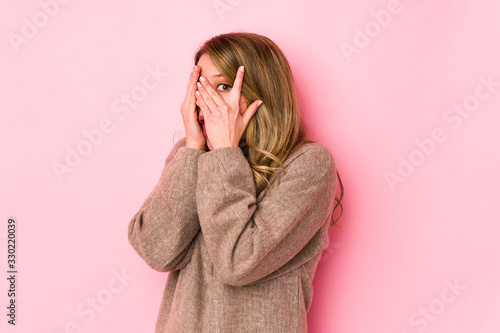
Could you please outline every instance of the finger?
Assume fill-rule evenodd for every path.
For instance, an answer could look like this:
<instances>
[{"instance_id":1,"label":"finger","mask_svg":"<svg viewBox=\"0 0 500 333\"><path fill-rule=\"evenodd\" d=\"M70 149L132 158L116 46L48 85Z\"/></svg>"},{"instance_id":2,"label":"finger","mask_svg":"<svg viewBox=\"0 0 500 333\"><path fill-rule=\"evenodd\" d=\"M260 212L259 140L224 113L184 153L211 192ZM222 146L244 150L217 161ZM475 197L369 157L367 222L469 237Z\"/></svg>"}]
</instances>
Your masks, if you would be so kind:
<instances>
[{"instance_id":1,"label":"finger","mask_svg":"<svg viewBox=\"0 0 500 333\"><path fill-rule=\"evenodd\" d=\"M210 112L212 112L218 109L218 106L214 101L203 85L198 82L197 84L198 86L198 90L196 90L200 92L199 98L201 94L201 99L203 99L203 101L210 110ZM224 103L223 100L222 103Z\"/></svg>"},{"instance_id":2,"label":"finger","mask_svg":"<svg viewBox=\"0 0 500 333\"><path fill-rule=\"evenodd\" d=\"M191 72L187 87L188 92L187 92L188 94L191 87L192 89L192 85L196 83L198 80L200 69L200 67L196 65L193 68L192 72Z\"/></svg>"},{"instance_id":3,"label":"finger","mask_svg":"<svg viewBox=\"0 0 500 333\"><path fill-rule=\"evenodd\" d=\"M196 83L195 85L194 82L188 91L189 94L188 99L188 106L189 110L196 112L196 98L195 94L196 90Z\"/></svg>"},{"instance_id":4,"label":"finger","mask_svg":"<svg viewBox=\"0 0 500 333\"><path fill-rule=\"evenodd\" d=\"M199 107L203 112L204 117L205 117L211 113L211 111L208 107L203 98L201 94L197 89L195 95L196 96L196 100Z\"/></svg>"},{"instance_id":5,"label":"finger","mask_svg":"<svg viewBox=\"0 0 500 333\"><path fill-rule=\"evenodd\" d=\"M193 70L190 77L189 82L186 93L185 99L187 102L188 110L193 111L197 111L195 110L196 106L196 101L195 92L197 88L196 83L199 75L200 67L196 65Z\"/></svg>"},{"instance_id":6,"label":"finger","mask_svg":"<svg viewBox=\"0 0 500 333\"><path fill-rule=\"evenodd\" d=\"M241 90L244 74L244 66L240 66L237 71L235 80L233 84L233 88L231 90L230 94L231 98L238 100L239 100L240 94L241 94Z\"/></svg>"},{"instance_id":7,"label":"finger","mask_svg":"<svg viewBox=\"0 0 500 333\"><path fill-rule=\"evenodd\" d=\"M207 93L209 95L216 105L221 105L225 104L224 100L221 97L217 92L217 91L213 89L206 78L202 76L200 76L200 81L199 81ZM200 92L204 92L201 89Z\"/></svg>"},{"instance_id":8,"label":"finger","mask_svg":"<svg viewBox=\"0 0 500 333\"><path fill-rule=\"evenodd\" d=\"M242 115L244 125L246 129L246 127L252 117L256 112L258 108L262 103L262 101L260 100L256 100L246 109Z\"/></svg>"}]
</instances>

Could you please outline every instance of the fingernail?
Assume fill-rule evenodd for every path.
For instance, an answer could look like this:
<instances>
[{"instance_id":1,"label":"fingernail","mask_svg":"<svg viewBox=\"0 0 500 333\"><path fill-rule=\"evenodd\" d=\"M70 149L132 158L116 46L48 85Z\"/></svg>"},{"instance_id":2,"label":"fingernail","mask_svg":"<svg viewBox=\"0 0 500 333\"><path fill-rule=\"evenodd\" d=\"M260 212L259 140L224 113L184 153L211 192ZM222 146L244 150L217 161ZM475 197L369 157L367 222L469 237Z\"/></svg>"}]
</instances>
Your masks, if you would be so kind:
<instances>
[{"instance_id":1,"label":"fingernail","mask_svg":"<svg viewBox=\"0 0 500 333\"><path fill-rule=\"evenodd\" d=\"M259 101L257 105L258 105L258 108L263 102L264 101Z\"/></svg>"},{"instance_id":2,"label":"fingernail","mask_svg":"<svg viewBox=\"0 0 500 333\"><path fill-rule=\"evenodd\" d=\"M202 81L206 81L206 79L202 76L200 76L200 80Z\"/></svg>"},{"instance_id":3,"label":"fingernail","mask_svg":"<svg viewBox=\"0 0 500 333\"><path fill-rule=\"evenodd\" d=\"M202 86L200 82L197 82L197 86L200 87Z\"/></svg>"},{"instance_id":4,"label":"fingernail","mask_svg":"<svg viewBox=\"0 0 500 333\"><path fill-rule=\"evenodd\" d=\"M244 66L240 66L239 69L241 72L244 72Z\"/></svg>"}]
</instances>

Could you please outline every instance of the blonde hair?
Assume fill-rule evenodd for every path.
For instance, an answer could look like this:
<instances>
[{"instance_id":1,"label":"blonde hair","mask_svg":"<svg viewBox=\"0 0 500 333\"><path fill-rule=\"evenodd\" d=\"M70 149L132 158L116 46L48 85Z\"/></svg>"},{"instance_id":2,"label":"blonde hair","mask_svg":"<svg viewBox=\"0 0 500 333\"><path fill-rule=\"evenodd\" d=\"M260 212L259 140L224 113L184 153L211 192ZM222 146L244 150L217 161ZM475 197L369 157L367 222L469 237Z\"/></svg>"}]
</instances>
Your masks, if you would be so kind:
<instances>
[{"instance_id":1,"label":"blonde hair","mask_svg":"<svg viewBox=\"0 0 500 333\"><path fill-rule=\"evenodd\" d=\"M233 32L216 36L206 41L195 54L194 63L197 64L201 56L207 53L222 75L230 82L234 82L237 70L241 64L246 68L241 90L241 94L249 105L256 100L264 101L248 123L245 134L245 140L249 150L249 163L254 176L257 191L257 195L270 184L269 180L272 174L276 174L279 185L279 170L286 172L282 162L302 145L314 141L307 139L307 130L301 119L299 106L291 69L285 56L278 46L267 37L253 33L241 32ZM343 186L337 171L340 188L340 198L335 197L336 204L332 214L332 226L338 226L336 222L341 218L343 211L341 200L343 196ZM337 219L333 219L334 211L340 206L341 210L340 215Z\"/></svg>"}]
</instances>

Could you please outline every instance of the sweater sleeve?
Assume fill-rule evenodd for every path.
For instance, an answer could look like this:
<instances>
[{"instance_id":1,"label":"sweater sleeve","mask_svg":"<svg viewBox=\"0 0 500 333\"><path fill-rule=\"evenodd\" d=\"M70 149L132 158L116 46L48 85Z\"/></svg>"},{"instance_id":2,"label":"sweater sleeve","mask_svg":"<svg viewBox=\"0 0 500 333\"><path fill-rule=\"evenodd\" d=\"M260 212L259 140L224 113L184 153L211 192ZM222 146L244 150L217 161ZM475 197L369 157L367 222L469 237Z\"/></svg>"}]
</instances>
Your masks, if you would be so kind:
<instances>
[{"instance_id":1,"label":"sweater sleeve","mask_svg":"<svg viewBox=\"0 0 500 333\"><path fill-rule=\"evenodd\" d=\"M199 219L204 239L214 268L224 283L236 286L241 286L261 282L289 271L316 256L329 245L324 233L316 248L304 249L315 234L319 235L321 226L324 226L332 211L334 202L336 173L333 157L328 149L322 145L304 150L290 158L284 163L286 174L281 173L278 187L272 181L273 192L268 191L258 203L255 184L252 170L239 147L223 147L208 152L198 159L198 182L196 192Z\"/></svg>"},{"instance_id":2,"label":"sweater sleeve","mask_svg":"<svg viewBox=\"0 0 500 333\"><path fill-rule=\"evenodd\" d=\"M206 151L195 149L185 148L185 137L176 143L166 160L159 181L128 225L128 239L141 258L153 269L164 272L183 268L189 262L192 252L192 241L200 229L197 212L195 192L197 181L197 170L198 158Z\"/></svg>"}]
</instances>

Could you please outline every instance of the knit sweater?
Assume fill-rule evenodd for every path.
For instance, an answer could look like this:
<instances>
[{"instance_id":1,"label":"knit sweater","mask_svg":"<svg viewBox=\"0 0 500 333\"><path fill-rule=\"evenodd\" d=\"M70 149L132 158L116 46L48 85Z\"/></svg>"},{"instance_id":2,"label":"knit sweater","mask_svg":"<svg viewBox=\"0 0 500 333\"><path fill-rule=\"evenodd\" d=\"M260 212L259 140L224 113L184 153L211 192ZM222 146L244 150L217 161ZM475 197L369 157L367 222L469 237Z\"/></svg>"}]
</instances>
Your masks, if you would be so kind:
<instances>
[{"instance_id":1,"label":"knit sweater","mask_svg":"<svg viewBox=\"0 0 500 333\"><path fill-rule=\"evenodd\" d=\"M273 333L307 333L307 314L311 305L313 290L312 281L322 252L329 245L328 230L335 201L336 169L330 149L318 143L305 143L283 162L287 174L280 174L279 185L272 191L267 187L257 196L253 173L248 161L248 146L225 147L207 151L185 147L186 141L185 136L175 144L166 160L159 181L128 225L128 240L142 259L156 271L169 272L157 317L155 333L235 333L244 332ZM275 187L277 178L274 173L270 179L270 187Z\"/></svg>"}]
</instances>

